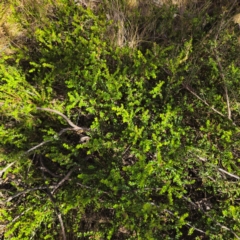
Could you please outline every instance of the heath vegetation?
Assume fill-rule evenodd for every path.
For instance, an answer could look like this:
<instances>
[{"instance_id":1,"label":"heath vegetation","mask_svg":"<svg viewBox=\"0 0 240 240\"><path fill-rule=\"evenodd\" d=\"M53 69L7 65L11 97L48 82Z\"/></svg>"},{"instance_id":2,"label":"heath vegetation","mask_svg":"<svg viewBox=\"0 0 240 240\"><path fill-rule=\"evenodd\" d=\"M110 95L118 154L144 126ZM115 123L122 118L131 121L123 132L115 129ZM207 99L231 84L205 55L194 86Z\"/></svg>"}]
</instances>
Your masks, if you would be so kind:
<instances>
[{"instance_id":1,"label":"heath vegetation","mask_svg":"<svg viewBox=\"0 0 240 240\"><path fill-rule=\"evenodd\" d=\"M132 0L10 0L0 2L0 139L0 231L5 240L54 239L66 240L89 239L240 239L240 52L240 5L238 0L188 0L182 1Z\"/></svg>"}]
</instances>

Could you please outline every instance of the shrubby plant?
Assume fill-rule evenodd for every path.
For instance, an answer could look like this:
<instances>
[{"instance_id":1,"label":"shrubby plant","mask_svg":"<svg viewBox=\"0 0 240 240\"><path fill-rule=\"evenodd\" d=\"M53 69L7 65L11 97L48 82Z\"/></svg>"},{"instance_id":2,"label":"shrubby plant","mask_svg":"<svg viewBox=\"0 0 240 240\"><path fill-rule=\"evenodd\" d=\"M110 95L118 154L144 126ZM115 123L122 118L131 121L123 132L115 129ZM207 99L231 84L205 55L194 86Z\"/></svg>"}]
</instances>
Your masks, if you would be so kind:
<instances>
[{"instance_id":1,"label":"shrubby plant","mask_svg":"<svg viewBox=\"0 0 240 240\"><path fill-rule=\"evenodd\" d=\"M13 55L4 55L0 64L1 144L0 142L2 188L0 220L5 229L5 239L240 239L239 221L239 120L239 45L238 40L239 30L231 19L239 7L237 2L231 3L222 1L220 6L216 3L186 3L183 9L169 3L162 6L141 2L130 7L129 2L111 1L110 5L104 2L91 8L71 1L41 1L47 11L43 11L29 1L20 8L18 0L13 4L14 20L24 31L26 42L15 48ZM145 15L140 15L145 5L147 11ZM113 18L115 5L118 17Z\"/></svg>"}]
</instances>

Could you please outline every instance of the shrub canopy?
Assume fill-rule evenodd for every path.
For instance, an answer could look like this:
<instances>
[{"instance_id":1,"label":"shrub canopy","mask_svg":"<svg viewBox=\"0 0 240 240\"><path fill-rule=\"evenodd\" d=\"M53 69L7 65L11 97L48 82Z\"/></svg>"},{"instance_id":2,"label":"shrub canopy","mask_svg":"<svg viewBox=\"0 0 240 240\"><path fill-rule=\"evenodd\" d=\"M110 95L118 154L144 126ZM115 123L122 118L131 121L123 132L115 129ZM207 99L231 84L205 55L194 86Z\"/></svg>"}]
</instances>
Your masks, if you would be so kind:
<instances>
[{"instance_id":1,"label":"shrub canopy","mask_svg":"<svg viewBox=\"0 0 240 240\"><path fill-rule=\"evenodd\" d=\"M12 21L24 35L24 39L11 39L11 54L3 51L0 63L0 100L1 124L0 128L1 186L3 192L1 197L0 222L5 228L5 239L200 239L240 239L239 181L240 177L239 162L239 135L240 131L239 112L240 92L239 27L231 20L239 8L237 1L230 3L226 1L187 3L183 6L168 4L161 6L142 1L138 4L130 6L128 1L119 2L114 0L95 5L83 6L72 1L54 1L42 0L36 5L30 0L20 6L18 1L12 4Z\"/></svg>"}]
</instances>

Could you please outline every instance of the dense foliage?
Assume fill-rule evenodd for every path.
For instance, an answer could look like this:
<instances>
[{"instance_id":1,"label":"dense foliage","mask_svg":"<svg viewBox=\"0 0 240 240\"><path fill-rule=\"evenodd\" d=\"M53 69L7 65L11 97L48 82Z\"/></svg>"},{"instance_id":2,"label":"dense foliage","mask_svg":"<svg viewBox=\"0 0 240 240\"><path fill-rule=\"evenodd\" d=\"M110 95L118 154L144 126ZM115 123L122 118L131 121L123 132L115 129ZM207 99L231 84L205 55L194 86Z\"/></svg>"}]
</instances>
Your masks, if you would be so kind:
<instances>
[{"instance_id":1,"label":"dense foliage","mask_svg":"<svg viewBox=\"0 0 240 240\"><path fill-rule=\"evenodd\" d=\"M169 4L161 6L150 1L111 1L87 6L68 0L39 0L36 5L29 0L21 4L16 0L12 5L11 20L22 34L22 40L11 38L11 52L1 52L0 67L0 105L1 119L0 133L1 199L0 220L5 232L5 239L200 239L240 239L240 180L240 142L239 138L240 130L240 68L239 27L232 19L240 8L238 1L194 1L181 6Z\"/></svg>"}]
</instances>

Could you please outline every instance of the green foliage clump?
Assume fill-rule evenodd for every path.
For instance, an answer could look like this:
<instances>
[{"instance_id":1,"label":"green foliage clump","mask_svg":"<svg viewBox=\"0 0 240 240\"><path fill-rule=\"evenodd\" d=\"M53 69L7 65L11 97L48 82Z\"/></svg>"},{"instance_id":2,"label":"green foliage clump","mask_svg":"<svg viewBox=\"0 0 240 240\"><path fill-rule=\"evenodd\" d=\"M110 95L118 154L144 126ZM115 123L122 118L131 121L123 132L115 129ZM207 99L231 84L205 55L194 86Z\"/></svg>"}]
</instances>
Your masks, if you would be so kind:
<instances>
[{"instance_id":1,"label":"green foliage clump","mask_svg":"<svg viewBox=\"0 0 240 240\"><path fill-rule=\"evenodd\" d=\"M149 15L137 15L138 34L146 39L134 47L130 43L118 46L109 35L114 28L106 13L106 5L102 4L93 11L71 1L60 0L54 3L50 1L44 2L49 14L45 14L34 5L25 7L30 12L20 11L14 5L15 17L27 31L28 44L15 49L14 55L3 57L0 63L0 104L1 120L0 135L2 140L0 144L0 156L2 161L4 189L0 220L6 227L5 239L201 239L205 237L211 239L239 239L240 231L239 214L239 120L239 46L236 29L232 22L223 23L215 13L210 17L210 8L219 13L221 9L215 5L201 5L197 16L192 16L193 5L187 5L185 14L175 6L151 6L155 20L147 35L142 34L144 27L143 20L149 20ZM171 30L177 16L182 18L175 31ZM230 17L223 12L222 17L227 21ZM232 6L225 6L232 13ZM133 22L132 14L126 15Z\"/></svg>"}]
</instances>

